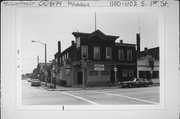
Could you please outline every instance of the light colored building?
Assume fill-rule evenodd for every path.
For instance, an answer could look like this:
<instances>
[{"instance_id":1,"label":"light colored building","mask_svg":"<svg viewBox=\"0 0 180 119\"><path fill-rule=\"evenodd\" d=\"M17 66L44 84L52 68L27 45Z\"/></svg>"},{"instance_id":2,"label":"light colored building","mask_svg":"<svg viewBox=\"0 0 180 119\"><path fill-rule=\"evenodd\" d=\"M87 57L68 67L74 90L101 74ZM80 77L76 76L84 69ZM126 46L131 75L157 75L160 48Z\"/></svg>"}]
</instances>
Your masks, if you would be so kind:
<instances>
[{"instance_id":1,"label":"light colored building","mask_svg":"<svg viewBox=\"0 0 180 119\"><path fill-rule=\"evenodd\" d=\"M146 78L150 80L152 79L153 83L159 83L159 47L157 47L149 49L145 48L144 51L139 52L137 55L137 78Z\"/></svg>"}]
</instances>

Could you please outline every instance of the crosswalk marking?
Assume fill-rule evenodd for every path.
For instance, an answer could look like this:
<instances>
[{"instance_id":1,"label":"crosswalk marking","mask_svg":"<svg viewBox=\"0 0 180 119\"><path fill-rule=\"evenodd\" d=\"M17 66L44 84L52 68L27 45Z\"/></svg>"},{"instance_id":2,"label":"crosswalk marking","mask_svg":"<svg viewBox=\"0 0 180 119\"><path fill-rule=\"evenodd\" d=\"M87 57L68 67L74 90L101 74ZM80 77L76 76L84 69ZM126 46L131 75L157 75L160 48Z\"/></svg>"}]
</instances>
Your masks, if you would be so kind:
<instances>
[{"instance_id":1,"label":"crosswalk marking","mask_svg":"<svg viewBox=\"0 0 180 119\"><path fill-rule=\"evenodd\" d=\"M141 99L128 96L121 95L117 94L108 93L99 91L90 91L92 92L99 93L103 94L116 96L125 98L130 99L131 99L143 102L154 104L160 104L155 102L154 102Z\"/></svg>"},{"instance_id":2,"label":"crosswalk marking","mask_svg":"<svg viewBox=\"0 0 180 119\"><path fill-rule=\"evenodd\" d=\"M101 105L97 103L86 99L75 95L73 95L69 93L63 92L59 92L59 93L67 95L75 98L83 100L90 103L94 105Z\"/></svg>"}]
</instances>

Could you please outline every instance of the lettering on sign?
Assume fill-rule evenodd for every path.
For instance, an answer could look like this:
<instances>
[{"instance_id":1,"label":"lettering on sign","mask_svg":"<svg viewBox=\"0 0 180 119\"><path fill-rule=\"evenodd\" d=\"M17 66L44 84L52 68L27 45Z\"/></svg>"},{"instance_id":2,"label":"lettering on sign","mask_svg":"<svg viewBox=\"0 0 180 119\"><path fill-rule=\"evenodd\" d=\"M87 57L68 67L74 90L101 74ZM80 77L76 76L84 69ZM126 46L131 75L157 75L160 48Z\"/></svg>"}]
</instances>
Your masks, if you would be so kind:
<instances>
[{"instance_id":1,"label":"lettering on sign","mask_svg":"<svg viewBox=\"0 0 180 119\"><path fill-rule=\"evenodd\" d=\"M48 7L103 7L101 6L106 7L169 7L170 4L169 4L168 0L117 0L97 1L74 1L70 0L66 1L56 0L43 0L39 1L4 1L3 0L2 5L7 6L28 6Z\"/></svg>"},{"instance_id":2,"label":"lettering on sign","mask_svg":"<svg viewBox=\"0 0 180 119\"><path fill-rule=\"evenodd\" d=\"M94 66L94 70L99 71L103 71L104 69L104 65L95 64Z\"/></svg>"}]
</instances>

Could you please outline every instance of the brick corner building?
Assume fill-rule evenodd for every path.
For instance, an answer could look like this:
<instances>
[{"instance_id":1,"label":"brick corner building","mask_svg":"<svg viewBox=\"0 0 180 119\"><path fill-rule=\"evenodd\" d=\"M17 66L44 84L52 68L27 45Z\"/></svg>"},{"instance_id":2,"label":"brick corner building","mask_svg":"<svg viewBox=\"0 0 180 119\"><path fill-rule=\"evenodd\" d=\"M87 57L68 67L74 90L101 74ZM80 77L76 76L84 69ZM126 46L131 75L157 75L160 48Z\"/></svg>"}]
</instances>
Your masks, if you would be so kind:
<instances>
[{"instance_id":1,"label":"brick corner building","mask_svg":"<svg viewBox=\"0 0 180 119\"><path fill-rule=\"evenodd\" d=\"M101 30L96 30L95 32L89 33L73 32L74 38L75 36L76 41L72 41L72 42L71 46L70 46L62 52L61 51L61 43L59 40L58 45L58 51L55 55L55 58L58 63L59 71L58 77L58 81L62 86L61 82L67 82L63 84L63 85L70 86L78 86L82 85L87 86L105 86L115 84L119 81L124 81L137 76L137 66L136 49L136 45L134 44L129 44L125 43L121 40L117 43L118 42L114 42L120 37L118 36L107 35L100 31Z\"/></svg>"}]
</instances>

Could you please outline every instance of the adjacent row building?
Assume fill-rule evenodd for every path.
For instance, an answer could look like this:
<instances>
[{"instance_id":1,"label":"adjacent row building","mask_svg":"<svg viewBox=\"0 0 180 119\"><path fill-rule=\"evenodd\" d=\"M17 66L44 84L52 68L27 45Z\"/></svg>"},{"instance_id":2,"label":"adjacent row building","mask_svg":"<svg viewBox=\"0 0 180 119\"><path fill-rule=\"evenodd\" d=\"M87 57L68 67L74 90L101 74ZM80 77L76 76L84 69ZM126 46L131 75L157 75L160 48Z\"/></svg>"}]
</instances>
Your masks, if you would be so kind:
<instances>
[{"instance_id":1,"label":"adjacent row building","mask_svg":"<svg viewBox=\"0 0 180 119\"><path fill-rule=\"evenodd\" d=\"M156 48L147 49L149 48L144 48L144 51L140 51L137 55L137 78L143 78L152 79L154 83L160 84L158 83L160 83L159 78L159 47L154 47Z\"/></svg>"}]
</instances>

